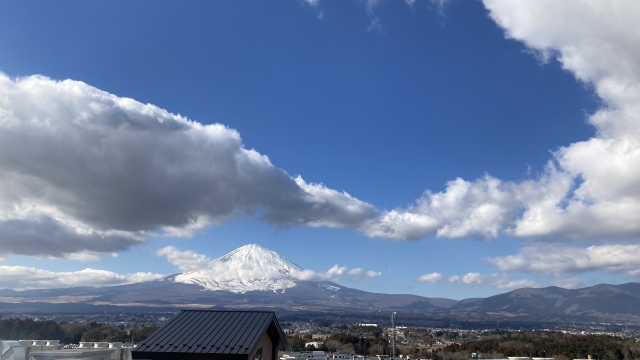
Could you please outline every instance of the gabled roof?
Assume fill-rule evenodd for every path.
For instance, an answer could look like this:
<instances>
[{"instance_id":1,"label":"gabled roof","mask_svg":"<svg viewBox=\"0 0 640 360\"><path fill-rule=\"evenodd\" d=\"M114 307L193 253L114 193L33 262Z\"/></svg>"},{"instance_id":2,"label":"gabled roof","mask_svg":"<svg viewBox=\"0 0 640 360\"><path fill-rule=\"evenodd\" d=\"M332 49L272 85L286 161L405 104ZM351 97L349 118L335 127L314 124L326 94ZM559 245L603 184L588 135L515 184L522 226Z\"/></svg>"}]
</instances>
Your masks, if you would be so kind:
<instances>
[{"instance_id":1,"label":"gabled roof","mask_svg":"<svg viewBox=\"0 0 640 360\"><path fill-rule=\"evenodd\" d=\"M286 338L280 327L274 312L262 311L232 311L210 310L182 310L177 316L138 345L132 353L140 355L151 353L185 354L249 355L254 349L263 333L267 331L272 340L278 339L278 349L286 349Z\"/></svg>"}]
</instances>

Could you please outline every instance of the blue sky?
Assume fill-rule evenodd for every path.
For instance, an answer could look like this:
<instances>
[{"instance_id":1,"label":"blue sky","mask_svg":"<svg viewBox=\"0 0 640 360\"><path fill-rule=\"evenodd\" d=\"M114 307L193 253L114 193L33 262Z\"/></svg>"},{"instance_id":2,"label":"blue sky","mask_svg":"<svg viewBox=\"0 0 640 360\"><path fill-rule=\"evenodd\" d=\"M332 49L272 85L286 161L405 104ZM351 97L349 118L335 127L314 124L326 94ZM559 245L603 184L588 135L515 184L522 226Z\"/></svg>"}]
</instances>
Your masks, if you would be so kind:
<instances>
[{"instance_id":1,"label":"blue sky","mask_svg":"<svg viewBox=\"0 0 640 360\"><path fill-rule=\"evenodd\" d=\"M536 5L517 4L513 10L499 1L432 1L314 1L290 0L285 1L169 2L7 2L0 4L0 69L14 84L22 78L40 74L53 80L73 79L121 98L131 98L203 124L221 123L238 132L245 149L254 149L293 178L300 175L307 184L321 184L372 205L361 210L377 212L361 222L329 218L322 223L260 220L263 210L236 213L215 219L184 237L165 231L170 224L161 219L145 228L143 215L112 212L123 219L86 218L64 200L46 200L46 205L99 231L126 231L143 239L126 246L86 248L88 256L69 256L74 251L52 255L12 249L0 266L25 266L53 272L100 269L122 274L145 272L170 275L180 269L154 253L167 245L215 258L249 242L273 249L303 267L322 273L335 264L382 272L376 278L342 277L337 282L370 291L457 298L492 295L513 287L567 284L575 286L635 280L640 264L596 263L589 252L582 258L553 258L549 269L535 265L546 252L571 254L595 245L594 251L640 252L635 244L639 229L612 224L617 212L602 213L590 205L621 203L620 198L585 185L607 183L570 151L590 139L626 139L637 117L632 108L628 128L612 120L612 130L593 119L595 114L624 109L629 102L606 89L610 81L634 81L635 72L622 73L608 58L592 66L574 59L578 55L589 60L588 31L570 22L550 32ZM434 198L427 196L426 211L410 207L426 192L447 194L449 182L459 178L484 189L487 174L500 183L501 196L462 201L455 208L436 207ZM438 224L403 235L399 225L393 234L376 233L371 224L395 209L407 214L428 214ZM440 214L484 205L505 209L501 215L470 230L451 231L467 220ZM556 186L563 188L552 206L566 216L521 224L545 196L535 191ZM56 182L39 172L17 167L6 171L38 177L47 184ZM586 4L575 0L564 9L551 7L559 19ZM18 151L5 156L6 165L31 160ZM9 248L18 239L0 225L0 236ZM520 29L516 9L530 17L532 27ZM521 254L523 261L506 264L504 256ZM613 24L603 41L620 38ZM623 168L637 169L634 159L622 158ZM438 273L432 282L416 281L420 275ZM184 146L188 158L207 157ZM640 180L633 177L619 188L633 188ZM36 195L26 192L18 202L25 204ZM22 283L6 287L38 287L21 278ZM1 106L18 109L15 99ZM573 203L593 213L573 211ZM636 200L633 192L623 194L625 200ZM12 115L25 122L33 115ZM17 202L0 196L5 205ZM594 231L580 221L599 227ZM45 201L28 205L45 207ZM60 162L69 158L62 150ZM44 153L58 152L43 146Z\"/></svg>"}]
</instances>

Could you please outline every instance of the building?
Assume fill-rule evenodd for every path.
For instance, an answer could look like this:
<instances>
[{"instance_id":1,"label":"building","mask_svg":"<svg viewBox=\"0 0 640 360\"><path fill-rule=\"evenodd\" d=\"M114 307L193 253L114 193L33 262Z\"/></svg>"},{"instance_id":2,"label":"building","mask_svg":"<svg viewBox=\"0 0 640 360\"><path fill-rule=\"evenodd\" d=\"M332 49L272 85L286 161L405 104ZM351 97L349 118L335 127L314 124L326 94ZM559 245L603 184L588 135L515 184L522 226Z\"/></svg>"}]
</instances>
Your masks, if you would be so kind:
<instances>
[{"instance_id":1,"label":"building","mask_svg":"<svg viewBox=\"0 0 640 360\"><path fill-rule=\"evenodd\" d=\"M68 360L74 359L79 360L132 360L131 357L130 349L122 347L122 343L118 342L84 342L80 344L80 347L72 349L62 348L58 340L20 340L18 341L0 341L0 353L2 353L2 359L19 360L59 360L63 359Z\"/></svg>"},{"instance_id":2,"label":"building","mask_svg":"<svg viewBox=\"0 0 640 360\"><path fill-rule=\"evenodd\" d=\"M139 344L132 352L132 359L161 360L277 360L277 351L286 349L286 339L274 313L266 311L234 311L212 310L183 310L168 323Z\"/></svg>"}]
</instances>

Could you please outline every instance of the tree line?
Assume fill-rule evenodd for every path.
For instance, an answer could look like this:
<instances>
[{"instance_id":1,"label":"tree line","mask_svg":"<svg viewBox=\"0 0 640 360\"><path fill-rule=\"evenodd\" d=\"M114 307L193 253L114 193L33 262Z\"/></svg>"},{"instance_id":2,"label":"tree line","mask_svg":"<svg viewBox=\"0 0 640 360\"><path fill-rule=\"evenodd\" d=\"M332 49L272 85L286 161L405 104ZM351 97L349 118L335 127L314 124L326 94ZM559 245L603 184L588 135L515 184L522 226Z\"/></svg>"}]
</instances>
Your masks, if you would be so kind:
<instances>
[{"instance_id":1,"label":"tree line","mask_svg":"<svg viewBox=\"0 0 640 360\"><path fill-rule=\"evenodd\" d=\"M157 329L157 327L140 324L136 325L129 329L125 329L125 327L111 324L102 324L94 322L65 322L59 323L52 321L38 321L30 319L9 318L11 319L0 319L0 338L8 340L20 340L24 339L35 340L60 340L61 343L68 344L78 343L82 341L92 342L93 341L106 341L111 342L120 341L124 342L132 340L136 342L142 341Z\"/></svg>"},{"instance_id":2,"label":"tree line","mask_svg":"<svg viewBox=\"0 0 640 360\"><path fill-rule=\"evenodd\" d=\"M572 359L586 359L590 354L592 359L623 360L640 359L640 346L632 339L625 339L611 336L577 335L558 332L529 332L525 333L511 332L497 332L493 338L450 345L445 348L445 352L452 355L459 354L468 358L473 352L484 358L518 356L541 357L553 357L557 360Z\"/></svg>"}]
</instances>

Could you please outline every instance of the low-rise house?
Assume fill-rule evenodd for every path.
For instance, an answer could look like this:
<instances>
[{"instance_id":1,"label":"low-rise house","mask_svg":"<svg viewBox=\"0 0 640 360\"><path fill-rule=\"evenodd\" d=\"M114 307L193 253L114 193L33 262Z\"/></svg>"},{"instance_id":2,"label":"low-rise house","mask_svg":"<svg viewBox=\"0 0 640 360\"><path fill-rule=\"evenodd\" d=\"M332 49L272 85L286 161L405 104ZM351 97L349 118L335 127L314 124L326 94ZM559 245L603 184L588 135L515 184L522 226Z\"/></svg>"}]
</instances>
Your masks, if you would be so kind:
<instances>
[{"instance_id":1,"label":"low-rise house","mask_svg":"<svg viewBox=\"0 0 640 360\"><path fill-rule=\"evenodd\" d=\"M286 350L286 338L274 313L266 311L188 310L183 310L174 318L143 341L139 345L132 353L133 359L160 360L277 360L277 350Z\"/></svg>"}]
</instances>

